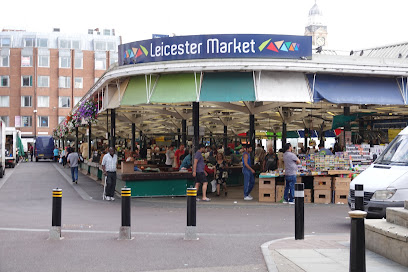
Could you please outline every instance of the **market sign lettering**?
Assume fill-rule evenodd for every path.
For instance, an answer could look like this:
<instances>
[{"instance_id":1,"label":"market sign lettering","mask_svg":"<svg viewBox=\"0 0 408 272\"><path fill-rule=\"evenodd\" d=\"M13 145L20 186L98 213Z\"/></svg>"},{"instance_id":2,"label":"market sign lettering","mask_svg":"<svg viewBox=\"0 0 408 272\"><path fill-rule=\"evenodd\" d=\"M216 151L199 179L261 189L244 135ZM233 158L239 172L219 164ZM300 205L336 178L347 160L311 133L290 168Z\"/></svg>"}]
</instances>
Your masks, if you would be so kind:
<instances>
[{"instance_id":1,"label":"market sign lettering","mask_svg":"<svg viewBox=\"0 0 408 272\"><path fill-rule=\"evenodd\" d=\"M163 61L197 59L243 58L271 58L294 59L306 58L311 60L312 52L312 42L311 37L307 36L272 35L256 34L251 35L247 34L238 34L234 35L229 34L225 35L203 35L189 36L167 37L134 42L126 44L119 45L119 65L123 65Z\"/></svg>"}]
</instances>

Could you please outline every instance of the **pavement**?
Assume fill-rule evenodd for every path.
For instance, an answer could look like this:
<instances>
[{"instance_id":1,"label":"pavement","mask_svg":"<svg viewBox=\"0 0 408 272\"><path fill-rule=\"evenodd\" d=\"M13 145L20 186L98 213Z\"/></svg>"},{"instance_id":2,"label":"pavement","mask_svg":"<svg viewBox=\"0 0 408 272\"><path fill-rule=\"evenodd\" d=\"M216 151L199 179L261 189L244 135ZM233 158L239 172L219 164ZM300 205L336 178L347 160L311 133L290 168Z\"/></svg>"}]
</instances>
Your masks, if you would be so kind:
<instances>
[{"instance_id":1,"label":"pavement","mask_svg":"<svg viewBox=\"0 0 408 272\"><path fill-rule=\"evenodd\" d=\"M132 236L135 240L127 241L118 241L121 204L120 198L112 202L102 200L103 187L88 176L80 174L78 184L73 184L70 180L70 170L58 164L49 162L29 162L19 164L15 169L6 169L6 175L0 182L0 271L10 272L21 271L114 271L208 272L217 271L223 272L276 271L321 271L307 269L307 262L312 262L312 258L302 258L306 252L299 249L317 253L330 259L328 253L320 253L319 250L344 250L348 252L347 247L350 220L347 216L348 205L305 204L305 228L306 240L296 242L293 237L294 231L294 205L275 203L260 203L256 201L242 201L242 187L230 188L228 197L211 197L213 202L197 202L197 231L198 241L184 241L186 218L186 197L148 198L132 198ZM51 223L51 191L57 187L63 189L62 222L62 234L64 239L60 241L47 240ZM403 271L394 263L378 256L377 261L386 268L383 271ZM370 264L371 253L367 252L367 268ZM343 266L348 263L346 256L337 254L344 257Z\"/></svg>"}]
</instances>

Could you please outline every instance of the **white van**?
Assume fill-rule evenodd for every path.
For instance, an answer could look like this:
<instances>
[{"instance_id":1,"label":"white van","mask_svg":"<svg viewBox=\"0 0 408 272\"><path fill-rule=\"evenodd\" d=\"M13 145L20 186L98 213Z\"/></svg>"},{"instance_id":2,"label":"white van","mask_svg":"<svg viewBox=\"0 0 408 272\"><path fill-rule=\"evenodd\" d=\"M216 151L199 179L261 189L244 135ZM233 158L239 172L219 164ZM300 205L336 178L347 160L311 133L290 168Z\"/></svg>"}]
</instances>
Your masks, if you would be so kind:
<instances>
[{"instance_id":1,"label":"white van","mask_svg":"<svg viewBox=\"0 0 408 272\"><path fill-rule=\"evenodd\" d=\"M364 210L368 213L367 218L382 218L386 216L386 207L404 207L404 200L408 200L408 127L401 131L398 135L389 145L370 167L364 171L353 180L350 185L350 191L348 199L348 203L351 209L354 210L354 192L355 184L363 184L364 188Z\"/></svg>"}]
</instances>

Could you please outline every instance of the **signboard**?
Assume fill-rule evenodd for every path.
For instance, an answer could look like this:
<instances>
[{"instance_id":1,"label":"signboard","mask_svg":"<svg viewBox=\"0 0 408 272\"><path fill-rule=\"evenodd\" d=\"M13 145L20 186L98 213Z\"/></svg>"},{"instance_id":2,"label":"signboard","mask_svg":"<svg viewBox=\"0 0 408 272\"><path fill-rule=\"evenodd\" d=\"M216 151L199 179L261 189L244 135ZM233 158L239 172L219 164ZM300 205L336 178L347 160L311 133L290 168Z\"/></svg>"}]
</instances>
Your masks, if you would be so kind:
<instances>
[{"instance_id":1,"label":"signboard","mask_svg":"<svg viewBox=\"0 0 408 272\"><path fill-rule=\"evenodd\" d=\"M119 65L165 61L199 59L249 58L301 59L311 59L312 55L312 38L309 36L295 36L283 35L261 34L227 34L223 35L206 35L184 36L168 37L157 39L138 41L120 45L118 52Z\"/></svg>"},{"instance_id":2,"label":"signboard","mask_svg":"<svg viewBox=\"0 0 408 272\"><path fill-rule=\"evenodd\" d=\"M21 127L21 116L15 116L15 127Z\"/></svg>"},{"instance_id":3,"label":"signboard","mask_svg":"<svg viewBox=\"0 0 408 272\"><path fill-rule=\"evenodd\" d=\"M161 34L152 34L152 37L153 39L158 38L162 38L169 37L169 35Z\"/></svg>"}]
</instances>

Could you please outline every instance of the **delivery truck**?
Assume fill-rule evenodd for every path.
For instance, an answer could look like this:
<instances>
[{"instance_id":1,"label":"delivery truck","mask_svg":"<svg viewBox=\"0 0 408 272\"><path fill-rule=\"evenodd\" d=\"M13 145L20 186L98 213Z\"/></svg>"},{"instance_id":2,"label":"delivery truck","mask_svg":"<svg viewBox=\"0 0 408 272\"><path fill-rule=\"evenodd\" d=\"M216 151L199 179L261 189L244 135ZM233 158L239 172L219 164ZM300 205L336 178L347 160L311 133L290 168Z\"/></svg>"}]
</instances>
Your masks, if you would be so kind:
<instances>
[{"instance_id":1,"label":"delivery truck","mask_svg":"<svg viewBox=\"0 0 408 272\"><path fill-rule=\"evenodd\" d=\"M5 131L6 127L4 121L0 120L0 159L0 178L2 178L5 174L5 135Z\"/></svg>"},{"instance_id":2,"label":"delivery truck","mask_svg":"<svg viewBox=\"0 0 408 272\"><path fill-rule=\"evenodd\" d=\"M13 127L6 127L5 132L5 165L9 167L14 168L15 166L18 162L19 157L18 156L18 149L17 151L18 145L18 139L20 136L20 131Z\"/></svg>"}]
</instances>

